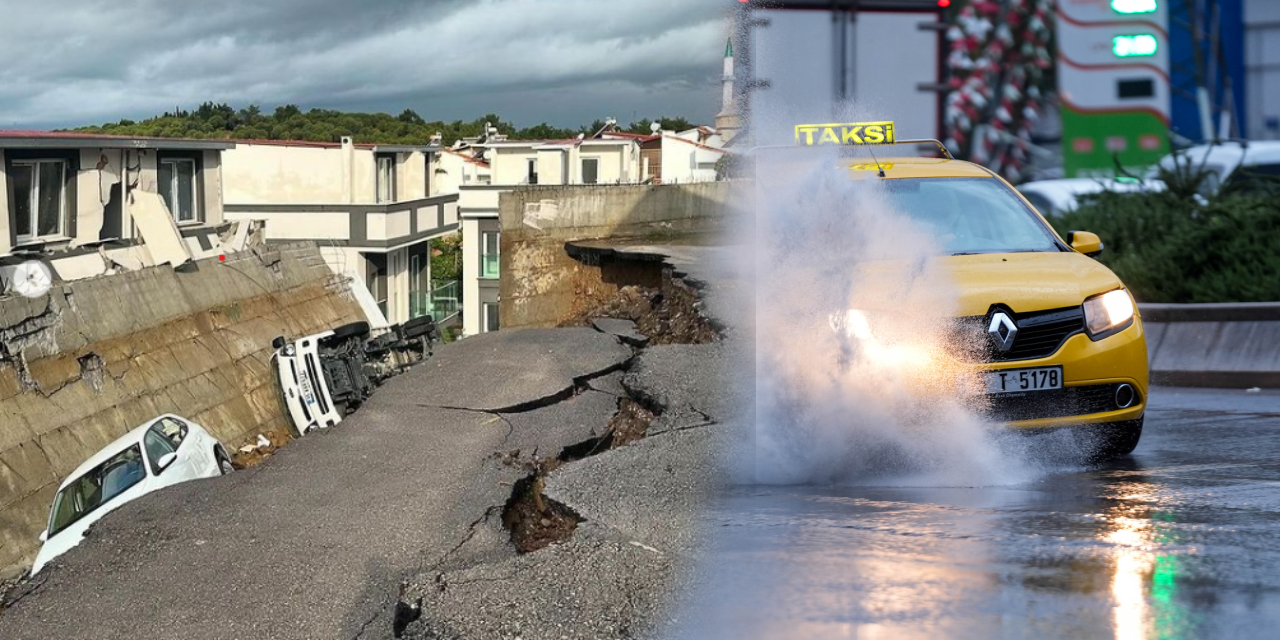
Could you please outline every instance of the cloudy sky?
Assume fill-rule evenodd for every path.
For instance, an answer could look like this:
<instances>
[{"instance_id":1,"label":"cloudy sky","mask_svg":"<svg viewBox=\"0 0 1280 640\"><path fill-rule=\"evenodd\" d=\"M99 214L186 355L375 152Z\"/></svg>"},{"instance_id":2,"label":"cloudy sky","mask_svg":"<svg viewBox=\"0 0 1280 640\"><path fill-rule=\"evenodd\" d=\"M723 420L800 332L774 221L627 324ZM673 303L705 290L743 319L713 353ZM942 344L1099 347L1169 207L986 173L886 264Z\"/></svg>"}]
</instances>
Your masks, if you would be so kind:
<instances>
[{"instance_id":1,"label":"cloudy sky","mask_svg":"<svg viewBox=\"0 0 1280 640\"><path fill-rule=\"evenodd\" d=\"M191 108L208 99L238 107L259 103L266 111L280 104L396 113L410 107L427 119L470 119L492 111L522 127L540 122L574 126L611 115L623 121L670 114L706 122L719 110L719 79L727 0L161 0L0 0L0 128L45 128L142 118L178 106Z\"/></svg>"}]
</instances>

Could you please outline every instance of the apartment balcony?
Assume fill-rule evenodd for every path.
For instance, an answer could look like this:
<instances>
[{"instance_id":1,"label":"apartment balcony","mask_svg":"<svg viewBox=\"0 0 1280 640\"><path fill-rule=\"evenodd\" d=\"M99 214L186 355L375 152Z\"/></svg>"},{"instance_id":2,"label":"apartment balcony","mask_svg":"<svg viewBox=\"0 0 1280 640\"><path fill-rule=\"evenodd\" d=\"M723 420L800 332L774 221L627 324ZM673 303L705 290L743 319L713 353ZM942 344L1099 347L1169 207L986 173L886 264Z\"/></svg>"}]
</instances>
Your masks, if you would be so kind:
<instances>
[{"instance_id":1,"label":"apartment balcony","mask_svg":"<svg viewBox=\"0 0 1280 640\"><path fill-rule=\"evenodd\" d=\"M372 251L383 252L457 231L459 224L459 194L449 194L416 200L379 204L226 204L226 220L264 220L267 241L311 240L323 245L349 247Z\"/></svg>"},{"instance_id":2,"label":"apartment balcony","mask_svg":"<svg viewBox=\"0 0 1280 640\"><path fill-rule=\"evenodd\" d=\"M438 282L436 287L425 293L411 293L410 300L410 319L430 315L439 326L459 315L460 303L460 292L459 281Z\"/></svg>"}]
</instances>

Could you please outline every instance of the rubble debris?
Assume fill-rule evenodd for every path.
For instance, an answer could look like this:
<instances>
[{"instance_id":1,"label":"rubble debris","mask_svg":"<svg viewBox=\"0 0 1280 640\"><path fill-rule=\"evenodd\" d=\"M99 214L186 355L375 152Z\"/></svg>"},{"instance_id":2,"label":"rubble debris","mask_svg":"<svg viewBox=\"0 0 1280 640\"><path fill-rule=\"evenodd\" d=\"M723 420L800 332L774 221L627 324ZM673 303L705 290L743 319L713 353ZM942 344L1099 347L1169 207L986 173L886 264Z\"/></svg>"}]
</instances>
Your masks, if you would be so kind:
<instances>
[{"instance_id":1,"label":"rubble debris","mask_svg":"<svg viewBox=\"0 0 1280 640\"><path fill-rule=\"evenodd\" d=\"M259 434L255 440L236 449L232 455L232 464L237 470L259 465L294 438L285 430L278 430L263 434Z\"/></svg>"}]
</instances>

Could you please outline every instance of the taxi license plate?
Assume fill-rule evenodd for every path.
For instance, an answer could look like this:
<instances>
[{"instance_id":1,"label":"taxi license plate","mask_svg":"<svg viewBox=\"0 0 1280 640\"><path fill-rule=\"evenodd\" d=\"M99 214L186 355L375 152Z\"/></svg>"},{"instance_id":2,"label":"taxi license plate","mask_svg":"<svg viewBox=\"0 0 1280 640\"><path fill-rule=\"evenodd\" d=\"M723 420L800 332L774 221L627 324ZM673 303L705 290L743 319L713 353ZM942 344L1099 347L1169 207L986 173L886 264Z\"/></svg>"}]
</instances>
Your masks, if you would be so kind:
<instances>
[{"instance_id":1,"label":"taxi license plate","mask_svg":"<svg viewBox=\"0 0 1280 640\"><path fill-rule=\"evenodd\" d=\"M1063 385L1062 366L1021 369L1011 369L985 372L987 392L993 394L1062 389Z\"/></svg>"}]
</instances>

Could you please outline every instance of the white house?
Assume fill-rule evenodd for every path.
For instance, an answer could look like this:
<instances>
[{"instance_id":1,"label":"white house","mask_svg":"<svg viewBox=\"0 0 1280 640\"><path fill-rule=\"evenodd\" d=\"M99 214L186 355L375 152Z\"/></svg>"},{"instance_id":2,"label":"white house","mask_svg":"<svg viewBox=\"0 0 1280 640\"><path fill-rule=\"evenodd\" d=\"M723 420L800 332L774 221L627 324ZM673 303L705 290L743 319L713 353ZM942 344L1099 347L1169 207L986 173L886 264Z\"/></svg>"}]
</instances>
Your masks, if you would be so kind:
<instances>
[{"instance_id":1,"label":"white house","mask_svg":"<svg viewBox=\"0 0 1280 640\"><path fill-rule=\"evenodd\" d=\"M222 157L235 144L227 141L165 139L85 134L76 132L0 131L0 269L35 259L51 266L55 280L69 281L162 264L180 266L191 260L213 256L242 247L246 236L238 235L238 245L227 239L235 236L224 216Z\"/></svg>"},{"instance_id":2,"label":"white house","mask_svg":"<svg viewBox=\"0 0 1280 640\"><path fill-rule=\"evenodd\" d=\"M231 220L264 220L266 241L316 241L329 266L339 273L351 274L365 283L388 322L395 323L430 314L442 325L458 315L458 283L432 281L429 240L456 232L459 224L458 197L454 180L464 180L469 162L445 160L436 145L384 145L358 144L346 137L339 143L280 141L241 141L223 157L226 217Z\"/></svg>"},{"instance_id":3,"label":"white house","mask_svg":"<svg viewBox=\"0 0 1280 640\"><path fill-rule=\"evenodd\" d=\"M528 185L583 185L634 184L644 181L640 145L633 137L600 137L557 140L520 140L491 139L479 142L471 149L488 162L491 171L489 184L462 185L459 203L463 237L463 329L466 336L498 329L500 325L498 313L498 281L500 270L500 228L498 220L498 203L501 192Z\"/></svg>"}]
</instances>

